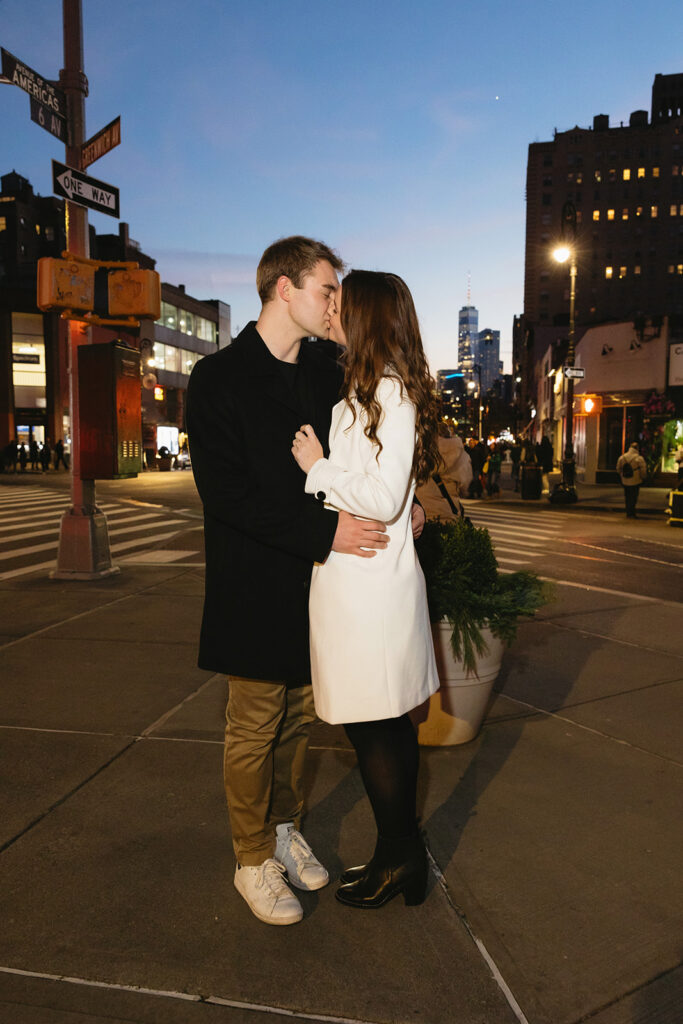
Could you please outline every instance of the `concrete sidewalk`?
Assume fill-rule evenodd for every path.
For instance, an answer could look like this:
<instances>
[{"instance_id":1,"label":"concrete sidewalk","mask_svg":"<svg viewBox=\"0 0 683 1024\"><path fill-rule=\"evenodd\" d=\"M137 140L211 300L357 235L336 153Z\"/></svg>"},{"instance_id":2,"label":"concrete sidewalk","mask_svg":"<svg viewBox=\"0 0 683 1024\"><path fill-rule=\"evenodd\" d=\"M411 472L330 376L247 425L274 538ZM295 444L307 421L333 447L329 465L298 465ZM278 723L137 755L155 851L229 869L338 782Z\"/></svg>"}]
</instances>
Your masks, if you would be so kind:
<instances>
[{"instance_id":1,"label":"concrete sidewalk","mask_svg":"<svg viewBox=\"0 0 683 1024\"><path fill-rule=\"evenodd\" d=\"M334 885L303 897L305 919L293 928L269 928L254 919L232 886L233 865L221 778L225 680L195 668L203 583L200 569L137 565L102 583L64 583L37 576L0 584L0 783L4 811L0 823L0 1023L5 1024L117 1024L283 1024L286 1020L463 1024L576 1024L676 1024L681 1018L680 915L675 892L680 879L681 822L680 717L683 662L682 606L563 586L535 621L525 624L504 662L495 701L479 739L462 747L424 750L419 803L434 862L428 898L422 907L406 908L400 900L366 915L335 902ZM373 846L371 818L353 756L341 729L318 725L309 762L307 837L336 880L343 866L360 862ZM268 613L264 610L264 643L268 643Z\"/></svg>"}]
</instances>

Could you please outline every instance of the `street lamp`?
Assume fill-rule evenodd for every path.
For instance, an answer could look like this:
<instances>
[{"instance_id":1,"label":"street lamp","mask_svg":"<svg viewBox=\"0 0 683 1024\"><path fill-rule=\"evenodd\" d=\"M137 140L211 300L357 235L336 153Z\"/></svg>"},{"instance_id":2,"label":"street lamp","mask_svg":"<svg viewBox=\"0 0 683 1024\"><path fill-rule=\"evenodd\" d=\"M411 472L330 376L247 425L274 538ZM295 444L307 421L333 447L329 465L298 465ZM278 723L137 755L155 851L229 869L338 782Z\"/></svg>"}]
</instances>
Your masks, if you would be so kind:
<instances>
[{"instance_id":1,"label":"street lamp","mask_svg":"<svg viewBox=\"0 0 683 1024\"><path fill-rule=\"evenodd\" d=\"M550 497L550 501L556 503L572 503L578 500L575 484L575 467L573 443L573 412L574 380L572 374L565 374L566 390L565 440L561 482L556 484ZM570 284L569 323L569 340L565 367L573 370L575 355L575 300L577 271L575 250L567 245L557 248L553 253L554 259L560 263L569 262Z\"/></svg>"}]
</instances>

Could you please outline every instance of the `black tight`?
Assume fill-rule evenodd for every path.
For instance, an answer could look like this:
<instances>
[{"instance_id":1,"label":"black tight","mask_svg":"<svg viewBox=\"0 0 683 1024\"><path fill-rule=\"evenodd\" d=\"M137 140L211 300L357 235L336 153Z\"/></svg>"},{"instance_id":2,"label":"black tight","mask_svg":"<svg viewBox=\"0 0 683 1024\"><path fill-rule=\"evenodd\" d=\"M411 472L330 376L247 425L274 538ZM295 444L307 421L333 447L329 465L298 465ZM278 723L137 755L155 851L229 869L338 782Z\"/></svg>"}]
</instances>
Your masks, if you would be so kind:
<instances>
[{"instance_id":1,"label":"black tight","mask_svg":"<svg viewBox=\"0 0 683 1024\"><path fill-rule=\"evenodd\" d=\"M379 835L386 838L396 838L412 836L417 832L416 813L416 797L419 751L416 732L407 713L397 718L365 722L349 723L343 727L356 752L362 779L372 807Z\"/></svg>"}]
</instances>

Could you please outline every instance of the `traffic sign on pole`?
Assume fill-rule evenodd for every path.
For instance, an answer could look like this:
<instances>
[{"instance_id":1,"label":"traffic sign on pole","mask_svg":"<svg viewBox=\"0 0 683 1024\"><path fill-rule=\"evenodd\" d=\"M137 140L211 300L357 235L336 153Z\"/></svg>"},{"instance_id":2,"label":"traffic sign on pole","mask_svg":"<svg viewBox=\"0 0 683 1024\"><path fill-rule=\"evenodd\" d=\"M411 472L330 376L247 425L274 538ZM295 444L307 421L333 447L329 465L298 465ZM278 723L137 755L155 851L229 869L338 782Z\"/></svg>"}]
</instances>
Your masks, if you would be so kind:
<instances>
[{"instance_id":1,"label":"traffic sign on pole","mask_svg":"<svg viewBox=\"0 0 683 1024\"><path fill-rule=\"evenodd\" d=\"M82 145L81 154L81 167L85 168L121 143L121 120L119 116L107 125Z\"/></svg>"},{"instance_id":2,"label":"traffic sign on pole","mask_svg":"<svg viewBox=\"0 0 683 1024\"><path fill-rule=\"evenodd\" d=\"M57 161L52 160L53 176L53 192L77 204L117 218L120 216L119 207L119 189L111 185L87 176L81 172Z\"/></svg>"},{"instance_id":3,"label":"traffic sign on pole","mask_svg":"<svg viewBox=\"0 0 683 1024\"><path fill-rule=\"evenodd\" d=\"M67 144L67 123L66 119L54 113L53 109L33 97L30 98L30 105L31 119L57 138L64 143Z\"/></svg>"},{"instance_id":4,"label":"traffic sign on pole","mask_svg":"<svg viewBox=\"0 0 683 1024\"><path fill-rule=\"evenodd\" d=\"M3 78L28 93L31 99L31 118L42 127L65 142L67 135L66 99L64 91L41 76L4 48L0 48Z\"/></svg>"},{"instance_id":5,"label":"traffic sign on pole","mask_svg":"<svg viewBox=\"0 0 683 1024\"><path fill-rule=\"evenodd\" d=\"M585 370L583 367L565 366L563 370L565 378L570 379L585 379Z\"/></svg>"}]
</instances>

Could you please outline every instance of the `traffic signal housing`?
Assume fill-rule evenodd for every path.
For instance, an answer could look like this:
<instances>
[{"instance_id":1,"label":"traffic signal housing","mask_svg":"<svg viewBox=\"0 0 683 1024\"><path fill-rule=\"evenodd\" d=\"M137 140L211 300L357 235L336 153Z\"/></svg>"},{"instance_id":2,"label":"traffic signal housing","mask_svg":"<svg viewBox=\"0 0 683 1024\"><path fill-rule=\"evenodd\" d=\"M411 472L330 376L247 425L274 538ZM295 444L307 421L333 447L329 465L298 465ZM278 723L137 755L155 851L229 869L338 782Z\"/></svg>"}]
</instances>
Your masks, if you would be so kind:
<instances>
[{"instance_id":1,"label":"traffic signal housing","mask_svg":"<svg viewBox=\"0 0 683 1024\"><path fill-rule=\"evenodd\" d=\"M64 318L81 319L93 324L137 326L140 318L158 319L161 311L161 286L159 274L151 270L140 269L136 262L107 262L91 260L65 252L63 260L45 256L38 261L37 290L37 306L44 311L61 310Z\"/></svg>"},{"instance_id":2,"label":"traffic signal housing","mask_svg":"<svg viewBox=\"0 0 683 1024\"><path fill-rule=\"evenodd\" d=\"M576 411L576 415L591 416L599 415L602 411L603 405L602 395L587 394L578 396L578 408Z\"/></svg>"},{"instance_id":3,"label":"traffic signal housing","mask_svg":"<svg viewBox=\"0 0 683 1024\"><path fill-rule=\"evenodd\" d=\"M95 265L75 260L44 257L38 260L37 287L37 306L42 310L72 310L78 312L93 311L95 302Z\"/></svg>"}]
</instances>

